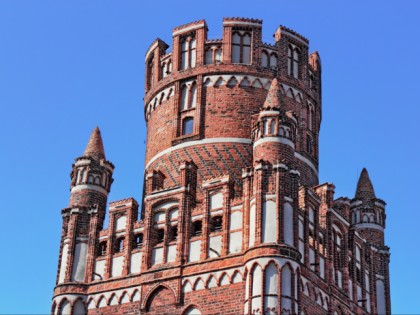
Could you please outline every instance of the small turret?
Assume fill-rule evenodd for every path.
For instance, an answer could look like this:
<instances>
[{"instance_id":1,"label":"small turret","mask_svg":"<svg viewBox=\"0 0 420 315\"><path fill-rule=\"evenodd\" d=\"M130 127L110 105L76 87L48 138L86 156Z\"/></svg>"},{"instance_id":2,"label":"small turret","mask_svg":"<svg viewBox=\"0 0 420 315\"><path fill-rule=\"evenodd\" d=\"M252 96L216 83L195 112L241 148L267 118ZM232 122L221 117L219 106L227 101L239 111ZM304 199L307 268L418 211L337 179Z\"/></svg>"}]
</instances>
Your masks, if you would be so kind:
<instances>
[{"instance_id":1,"label":"small turret","mask_svg":"<svg viewBox=\"0 0 420 315\"><path fill-rule=\"evenodd\" d=\"M106 160L101 134L99 129L97 126L92 133L83 155L78 158L77 157L71 173L71 190L70 207L77 206L84 206L89 207L96 205L102 210L104 211L106 206L106 199L110 189L112 181L112 175L114 168L113 164Z\"/></svg>"},{"instance_id":2,"label":"small turret","mask_svg":"<svg viewBox=\"0 0 420 315\"><path fill-rule=\"evenodd\" d=\"M96 242L99 232L103 228L108 194L113 180L112 176L114 168L113 164L105 160L105 154L100 131L97 126L93 131L83 155L76 160L72 167L70 188L71 192L69 207L62 210L63 221L62 240L61 240L59 269L57 279L57 284L79 282L89 282L93 269L93 263L95 252Z\"/></svg>"},{"instance_id":3,"label":"small turret","mask_svg":"<svg viewBox=\"0 0 420 315\"><path fill-rule=\"evenodd\" d=\"M285 112L285 109L283 97L278 80L275 77L272 82L263 106L258 114L257 121L253 129L254 153L254 160L258 161L262 159L273 163L282 160L293 161L294 157L296 121L297 121L292 112Z\"/></svg>"},{"instance_id":4,"label":"small turret","mask_svg":"<svg viewBox=\"0 0 420 315\"><path fill-rule=\"evenodd\" d=\"M355 196L351 202L352 223L360 232L365 239L374 244L383 246L384 242L385 214L385 207L386 203L380 199L376 198L375 191L366 168L363 168L358 181Z\"/></svg>"}]
</instances>

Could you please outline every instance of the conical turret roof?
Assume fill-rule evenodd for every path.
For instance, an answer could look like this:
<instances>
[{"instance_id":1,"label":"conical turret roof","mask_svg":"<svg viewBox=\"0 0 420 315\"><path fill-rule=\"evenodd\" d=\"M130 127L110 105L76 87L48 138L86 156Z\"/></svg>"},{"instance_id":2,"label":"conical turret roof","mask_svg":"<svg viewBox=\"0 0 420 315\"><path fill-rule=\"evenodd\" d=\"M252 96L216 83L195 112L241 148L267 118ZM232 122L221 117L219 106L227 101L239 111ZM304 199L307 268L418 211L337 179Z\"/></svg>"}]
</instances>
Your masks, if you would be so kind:
<instances>
[{"instance_id":1,"label":"conical turret roof","mask_svg":"<svg viewBox=\"0 0 420 315\"><path fill-rule=\"evenodd\" d=\"M263 108L268 109L274 109L272 108L280 109L282 106L282 97L279 83L277 79L278 78L274 78L269 89L267 96L264 103Z\"/></svg>"},{"instance_id":2,"label":"conical turret roof","mask_svg":"<svg viewBox=\"0 0 420 315\"><path fill-rule=\"evenodd\" d=\"M88 143L83 156L88 156L98 160L101 159L105 159L105 154L101 135L100 131L98 127L96 127L93 131L91 135Z\"/></svg>"},{"instance_id":3,"label":"conical turret roof","mask_svg":"<svg viewBox=\"0 0 420 315\"><path fill-rule=\"evenodd\" d=\"M376 198L373 186L366 168L363 168L360 177L358 181L357 186L355 197L356 199L369 200Z\"/></svg>"}]
</instances>

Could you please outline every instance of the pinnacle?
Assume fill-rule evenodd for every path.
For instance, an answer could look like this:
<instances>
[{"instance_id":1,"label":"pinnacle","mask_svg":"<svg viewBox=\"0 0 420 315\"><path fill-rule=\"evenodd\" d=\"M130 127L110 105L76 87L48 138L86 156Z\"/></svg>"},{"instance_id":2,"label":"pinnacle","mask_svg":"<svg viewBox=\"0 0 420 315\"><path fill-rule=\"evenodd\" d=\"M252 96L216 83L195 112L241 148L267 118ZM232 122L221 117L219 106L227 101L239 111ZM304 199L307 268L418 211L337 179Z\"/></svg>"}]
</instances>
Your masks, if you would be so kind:
<instances>
[{"instance_id":1,"label":"pinnacle","mask_svg":"<svg viewBox=\"0 0 420 315\"><path fill-rule=\"evenodd\" d=\"M282 97L279 84L277 78L274 78L269 89L266 99L263 106L266 109L270 109L275 108L280 109L281 105L281 99Z\"/></svg>"},{"instance_id":2,"label":"pinnacle","mask_svg":"<svg viewBox=\"0 0 420 315\"><path fill-rule=\"evenodd\" d=\"M359 180L358 180L355 198L364 200L376 198L373 186L366 168L363 168Z\"/></svg>"},{"instance_id":3,"label":"pinnacle","mask_svg":"<svg viewBox=\"0 0 420 315\"><path fill-rule=\"evenodd\" d=\"M98 127L96 127L93 131L91 135L83 156L89 156L93 158L98 160L101 159L105 159L105 156L103 144L100 131Z\"/></svg>"}]
</instances>

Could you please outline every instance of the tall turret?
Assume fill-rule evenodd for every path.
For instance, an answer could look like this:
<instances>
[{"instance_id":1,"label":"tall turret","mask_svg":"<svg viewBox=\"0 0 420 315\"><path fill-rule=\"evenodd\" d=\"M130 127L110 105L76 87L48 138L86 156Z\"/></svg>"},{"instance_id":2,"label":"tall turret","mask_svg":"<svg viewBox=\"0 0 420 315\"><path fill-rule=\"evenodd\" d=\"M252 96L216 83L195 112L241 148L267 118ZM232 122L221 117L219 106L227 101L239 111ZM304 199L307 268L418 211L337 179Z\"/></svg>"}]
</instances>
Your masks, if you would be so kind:
<instances>
[{"instance_id":1,"label":"tall turret","mask_svg":"<svg viewBox=\"0 0 420 315\"><path fill-rule=\"evenodd\" d=\"M62 210L63 221L62 236L60 250L60 256L59 269L57 277L57 284L80 282L89 282L92 273L96 242L99 235L99 231L102 230L105 214L108 194L113 180L112 176L114 168L113 164L106 160L100 131L97 126L92 133L84 153L81 157L76 158L75 162L72 166L70 191L71 191L69 207Z\"/></svg>"},{"instance_id":2,"label":"tall turret","mask_svg":"<svg viewBox=\"0 0 420 315\"><path fill-rule=\"evenodd\" d=\"M385 212L385 206L386 204L383 200L376 198L373 186L366 168L363 168L359 179L357 185L355 196L351 203L352 223L366 240L374 244L383 246L384 244Z\"/></svg>"}]
</instances>

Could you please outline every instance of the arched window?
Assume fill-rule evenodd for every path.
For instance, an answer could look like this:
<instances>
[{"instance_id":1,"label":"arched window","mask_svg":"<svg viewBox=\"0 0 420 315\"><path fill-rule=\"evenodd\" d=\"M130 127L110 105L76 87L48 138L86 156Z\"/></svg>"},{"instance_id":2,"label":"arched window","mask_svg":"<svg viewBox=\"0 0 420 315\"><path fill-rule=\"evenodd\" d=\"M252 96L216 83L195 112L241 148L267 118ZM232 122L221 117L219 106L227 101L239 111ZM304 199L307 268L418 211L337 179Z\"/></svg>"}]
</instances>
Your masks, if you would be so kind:
<instances>
[{"instance_id":1,"label":"arched window","mask_svg":"<svg viewBox=\"0 0 420 315\"><path fill-rule=\"evenodd\" d=\"M299 53L298 49L295 48L293 54L293 77L297 79L299 76Z\"/></svg>"},{"instance_id":2,"label":"arched window","mask_svg":"<svg viewBox=\"0 0 420 315\"><path fill-rule=\"evenodd\" d=\"M290 203L286 202L284 206L283 227L284 239L285 244L292 246L294 246L294 235L293 214L293 207Z\"/></svg>"},{"instance_id":3,"label":"arched window","mask_svg":"<svg viewBox=\"0 0 420 315\"><path fill-rule=\"evenodd\" d=\"M195 220L192 224L192 236L198 236L202 234L202 221L200 220L196 221Z\"/></svg>"},{"instance_id":4,"label":"arched window","mask_svg":"<svg viewBox=\"0 0 420 315\"><path fill-rule=\"evenodd\" d=\"M312 104L308 104L307 109L307 123L308 129L312 131L313 126L312 121L313 123L313 109L311 105Z\"/></svg>"},{"instance_id":5,"label":"arched window","mask_svg":"<svg viewBox=\"0 0 420 315\"><path fill-rule=\"evenodd\" d=\"M154 65L153 58L151 58L148 63L147 66L147 82L146 86L147 90L151 89L153 86L153 82L154 82L153 78L154 74Z\"/></svg>"},{"instance_id":6,"label":"arched window","mask_svg":"<svg viewBox=\"0 0 420 315\"><path fill-rule=\"evenodd\" d=\"M310 89L315 90L314 77L315 76L311 73L310 72L309 79L309 83Z\"/></svg>"},{"instance_id":7,"label":"arched window","mask_svg":"<svg viewBox=\"0 0 420 315\"><path fill-rule=\"evenodd\" d=\"M167 64L167 74L170 74L172 71L172 64L171 59Z\"/></svg>"},{"instance_id":8,"label":"arched window","mask_svg":"<svg viewBox=\"0 0 420 315\"><path fill-rule=\"evenodd\" d=\"M243 47L242 51L243 57L242 63L246 64L250 64L251 60L251 37L249 33L245 33L243 37Z\"/></svg>"},{"instance_id":9,"label":"arched window","mask_svg":"<svg viewBox=\"0 0 420 315\"><path fill-rule=\"evenodd\" d=\"M194 81L192 84L190 88L190 93L189 104L188 108L194 108L196 107L197 97L197 85Z\"/></svg>"},{"instance_id":10,"label":"arched window","mask_svg":"<svg viewBox=\"0 0 420 315\"><path fill-rule=\"evenodd\" d=\"M241 36L239 33L235 32L232 37L232 63L240 63L241 58Z\"/></svg>"},{"instance_id":11,"label":"arched window","mask_svg":"<svg viewBox=\"0 0 420 315\"><path fill-rule=\"evenodd\" d=\"M73 308L73 315L82 315L86 314L85 306L84 305L81 299L79 299L74 303Z\"/></svg>"},{"instance_id":12,"label":"arched window","mask_svg":"<svg viewBox=\"0 0 420 315\"><path fill-rule=\"evenodd\" d=\"M205 64L212 64L213 58L213 50L210 48L208 48L205 53Z\"/></svg>"},{"instance_id":13,"label":"arched window","mask_svg":"<svg viewBox=\"0 0 420 315\"><path fill-rule=\"evenodd\" d=\"M251 60L251 37L250 33L241 33L237 31L233 33L232 38L232 63L237 63L250 64Z\"/></svg>"},{"instance_id":14,"label":"arched window","mask_svg":"<svg viewBox=\"0 0 420 315\"><path fill-rule=\"evenodd\" d=\"M362 286L363 278L361 267L361 250L359 246L356 246L356 253L355 257L356 265L356 281Z\"/></svg>"},{"instance_id":15,"label":"arched window","mask_svg":"<svg viewBox=\"0 0 420 315\"><path fill-rule=\"evenodd\" d=\"M292 301L293 297L292 284L292 271L289 265L285 265L282 269L281 274L281 308L283 313L284 311L286 315L288 310L291 315L292 311Z\"/></svg>"},{"instance_id":16,"label":"arched window","mask_svg":"<svg viewBox=\"0 0 420 315\"><path fill-rule=\"evenodd\" d=\"M289 45L288 50L288 75L292 76L297 79L299 76L299 50L291 45Z\"/></svg>"},{"instance_id":17,"label":"arched window","mask_svg":"<svg viewBox=\"0 0 420 315\"><path fill-rule=\"evenodd\" d=\"M343 250L342 249L343 243L343 239L341 234L338 230L338 228L333 228L332 232L333 250L333 256L334 262L333 260L334 273L333 277L335 280L335 284L341 288L342 288L343 283L342 279L343 275L343 270L345 263L345 254Z\"/></svg>"},{"instance_id":18,"label":"arched window","mask_svg":"<svg viewBox=\"0 0 420 315\"><path fill-rule=\"evenodd\" d=\"M190 306L192 307L190 307L186 310L184 314L187 315L200 315L202 314L197 308Z\"/></svg>"},{"instance_id":19,"label":"arched window","mask_svg":"<svg viewBox=\"0 0 420 315\"><path fill-rule=\"evenodd\" d=\"M181 95L180 106L181 110L184 110L188 108L188 89L186 85L183 85L181 89Z\"/></svg>"},{"instance_id":20,"label":"arched window","mask_svg":"<svg viewBox=\"0 0 420 315\"><path fill-rule=\"evenodd\" d=\"M180 69L183 70L188 68L189 67L188 60L189 59L188 56L188 43L187 39L184 39L181 43L181 62Z\"/></svg>"},{"instance_id":21,"label":"arched window","mask_svg":"<svg viewBox=\"0 0 420 315\"><path fill-rule=\"evenodd\" d=\"M270 68L275 69L277 68L277 55L273 53L270 56Z\"/></svg>"},{"instance_id":22,"label":"arched window","mask_svg":"<svg viewBox=\"0 0 420 315\"><path fill-rule=\"evenodd\" d=\"M183 120L182 129L182 135L188 135L193 133L194 119L192 117L188 117Z\"/></svg>"},{"instance_id":23,"label":"arched window","mask_svg":"<svg viewBox=\"0 0 420 315\"><path fill-rule=\"evenodd\" d=\"M267 67L269 66L269 62L268 55L266 51L263 51L261 55L261 64L263 67Z\"/></svg>"},{"instance_id":24,"label":"arched window","mask_svg":"<svg viewBox=\"0 0 420 315\"><path fill-rule=\"evenodd\" d=\"M215 51L215 58L216 64L221 63L222 61L222 50L221 48L217 48Z\"/></svg>"},{"instance_id":25,"label":"arched window","mask_svg":"<svg viewBox=\"0 0 420 315\"><path fill-rule=\"evenodd\" d=\"M164 62L162 65L162 78L166 77L167 75L167 64Z\"/></svg>"},{"instance_id":26,"label":"arched window","mask_svg":"<svg viewBox=\"0 0 420 315\"><path fill-rule=\"evenodd\" d=\"M311 156L313 152L312 147L313 145L311 136L307 135L307 150L308 154L311 154Z\"/></svg>"},{"instance_id":27,"label":"arched window","mask_svg":"<svg viewBox=\"0 0 420 315\"><path fill-rule=\"evenodd\" d=\"M270 134L274 135L275 133L276 120L273 119L271 122L270 127Z\"/></svg>"},{"instance_id":28,"label":"arched window","mask_svg":"<svg viewBox=\"0 0 420 315\"><path fill-rule=\"evenodd\" d=\"M278 299L279 277L278 270L276 265L272 262L266 267L265 271L264 298L264 304L267 309L271 310L266 313L268 314L277 314L278 304Z\"/></svg>"},{"instance_id":29,"label":"arched window","mask_svg":"<svg viewBox=\"0 0 420 315\"><path fill-rule=\"evenodd\" d=\"M251 291L251 296L250 300L251 306L251 314L258 314L261 309L262 303L262 299L261 299L263 280L261 267L257 265L252 271L250 276L251 284L252 284Z\"/></svg>"},{"instance_id":30,"label":"arched window","mask_svg":"<svg viewBox=\"0 0 420 315\"><path fill-rule=\"evenodd\" d=\"M190 52L189 56L190 60L189 59L190 67L190 68L194 68L196 64L196 40L197 39L193 38L190 40L189 47Z\"/></svg>"},{"instance_id":31,"label":"arched window","mask_svg":"<svg viewBox=\"0 0 420 315\"><path fill-rule=\"evenodd\" d=\"M180 70L188 69L190 68L194 68L196 63L196 39L192 37L188 37L181 40L181 59Z\"/></svg>"},{"instance_id":32,"label":"arched window","mask_svg":"<svg viewBox=\"0 0 420 315\"><path fill-rule=\"evenodd\" d=\"M65 301L62 302L58 311L58 314L60 315L64 315L71 314L71 305L70 303L66 298Z\"/></svg>"}]
</instances>

